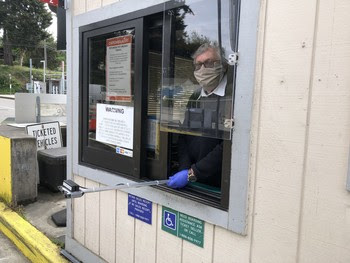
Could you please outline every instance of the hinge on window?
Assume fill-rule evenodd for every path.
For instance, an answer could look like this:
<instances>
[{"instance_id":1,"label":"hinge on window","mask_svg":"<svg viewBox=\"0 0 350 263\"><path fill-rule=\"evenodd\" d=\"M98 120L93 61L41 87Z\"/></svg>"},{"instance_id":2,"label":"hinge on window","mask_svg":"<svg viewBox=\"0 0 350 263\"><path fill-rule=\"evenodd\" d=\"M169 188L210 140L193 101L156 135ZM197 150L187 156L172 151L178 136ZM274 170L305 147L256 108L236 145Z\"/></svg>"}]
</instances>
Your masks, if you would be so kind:
<instances>
[{"instance_id":1,"label":"hinge on window","mask_svg":"<svg viewBox=\"0 0 350 263\"><path fill-rule=\"evenodd\" d=\"M238 52L234 52L236 53L232 53L228 55L228 64L231 65L237 65L238 63L239 56Z\"/></svg>"},{"instance_id":2,"label":"hinge on window","mask_svg":"<svg viewBox=\"0 0 350 263\"><path fill-rule=\"evenodd\" d=\"M234 131L234 118L230 119L225 119L224 123L224 127L227 128L232 129L230 130Z\"/></svg>"}]
</instances>

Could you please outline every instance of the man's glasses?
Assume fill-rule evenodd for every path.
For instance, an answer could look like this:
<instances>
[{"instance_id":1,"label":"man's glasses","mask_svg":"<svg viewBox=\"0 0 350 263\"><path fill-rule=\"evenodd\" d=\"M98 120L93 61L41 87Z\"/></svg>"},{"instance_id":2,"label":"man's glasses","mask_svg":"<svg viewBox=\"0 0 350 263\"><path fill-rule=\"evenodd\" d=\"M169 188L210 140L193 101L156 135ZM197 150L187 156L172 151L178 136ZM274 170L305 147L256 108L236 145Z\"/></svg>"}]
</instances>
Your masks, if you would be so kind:
<instances>
[{"instance_id":1,"label":"man's glasses","mask_svg":"<svg viewBox=\"0 0 350 263\"><path fill-rule=\"evenodd\" d=\"M198 62L194 64L194 69L195 71L199 70L202 66L203 64L205 68L212 68L221 64L221 61L219 60L214 61L208 60L204 62Z\"/></svg>"}]
</instances>

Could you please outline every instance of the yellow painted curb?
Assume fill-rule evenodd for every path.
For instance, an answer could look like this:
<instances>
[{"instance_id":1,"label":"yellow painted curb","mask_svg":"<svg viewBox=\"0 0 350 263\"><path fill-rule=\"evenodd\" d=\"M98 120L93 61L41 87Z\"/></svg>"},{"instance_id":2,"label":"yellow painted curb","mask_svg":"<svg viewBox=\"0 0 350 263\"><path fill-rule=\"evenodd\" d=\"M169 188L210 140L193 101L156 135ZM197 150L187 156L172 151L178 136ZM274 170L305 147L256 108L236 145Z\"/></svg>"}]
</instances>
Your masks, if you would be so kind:
<instances>
[{"instance_id":1,"label":"yellow painted curb","mask_svg":"<svg viewBox=\"0 0 350 263\"><path fill-rule=\"evenodd\" d=\"M1 136L0 137L0 157L1 155L0 162L0 197L6 201L7 203L11 203L12 201L12 188L11 167L11 139Z\"/></svg>"},{"instance_id":2,"label":"yellow painted curb","mask_svg":"<svg viewBox=\"0 0 350 263\"><path fill-rule=\"evenodd\" d=\"M4 233L17 247L25 256L33 262L37 263L42 262L53 262L57 263L64 262L69 262L60 255L59 247L53 243L43 234L28 222L25 220L15 212L6 206L4 203L0 202L0 231Z\"/></svg>"}]
</instances>

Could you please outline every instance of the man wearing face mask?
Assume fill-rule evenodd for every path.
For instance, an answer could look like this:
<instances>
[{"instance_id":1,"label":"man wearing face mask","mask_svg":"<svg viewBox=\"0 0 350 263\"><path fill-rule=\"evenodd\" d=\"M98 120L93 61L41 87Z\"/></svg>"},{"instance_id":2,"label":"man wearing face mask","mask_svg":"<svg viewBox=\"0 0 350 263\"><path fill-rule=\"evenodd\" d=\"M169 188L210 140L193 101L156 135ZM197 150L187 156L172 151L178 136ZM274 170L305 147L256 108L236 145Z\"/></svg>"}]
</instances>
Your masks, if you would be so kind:
<instances>
[{"instance_id":1,"label":"man wearing face mask","mask_svg":"<svg viewBox=\"0 0 350 263\"><path fill-rule=\"evenodd\" d=\"M194 75L200 86L191 96L187 105L187 109L183 125L184 130L193 131L197 131L209 137L186 135L180 135L178 145L179 171L174 175L169 177L168 186L172 188L181 188L187 185L188 182L195 182L195 181L217 187L221 186L222 155L223 145L222 137L225 130L225 116L231 116L232 104L232 72L228 72L228 67L222 56L219 48L209 44L202 44L193 55L194 63Z\"/></svg>"}]
</instances>

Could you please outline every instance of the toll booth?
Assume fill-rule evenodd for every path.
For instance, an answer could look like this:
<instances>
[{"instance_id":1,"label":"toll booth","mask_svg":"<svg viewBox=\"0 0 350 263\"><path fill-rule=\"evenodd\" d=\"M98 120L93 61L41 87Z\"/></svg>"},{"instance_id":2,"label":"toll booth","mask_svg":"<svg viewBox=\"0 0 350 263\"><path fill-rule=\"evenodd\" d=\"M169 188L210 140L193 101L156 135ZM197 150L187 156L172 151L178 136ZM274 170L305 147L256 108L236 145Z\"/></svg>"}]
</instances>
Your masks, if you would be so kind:
<instances>
[{"instance_id":1,"label":"toll booth","mask_svg":"<svg viewBox=\"0 0 350 263\"><path fill-rule=\"evenodd\" d=\"M350 6L349 1L244 1L236 0L136 1L128 0L92 1L66 1L67 33L67 177L84 189L166 179L180 172L189 179L184 187L175 188L165 185L151 186L89 193L67 200L67 234L63 255L84 262L316 262L350 262L350 192L349 155L350 133L350 53L350 23L348 17ZM190 180L194 172L197 181ZM206 151L202 159L196 157Z\"/></svg>"}]
</instances>

